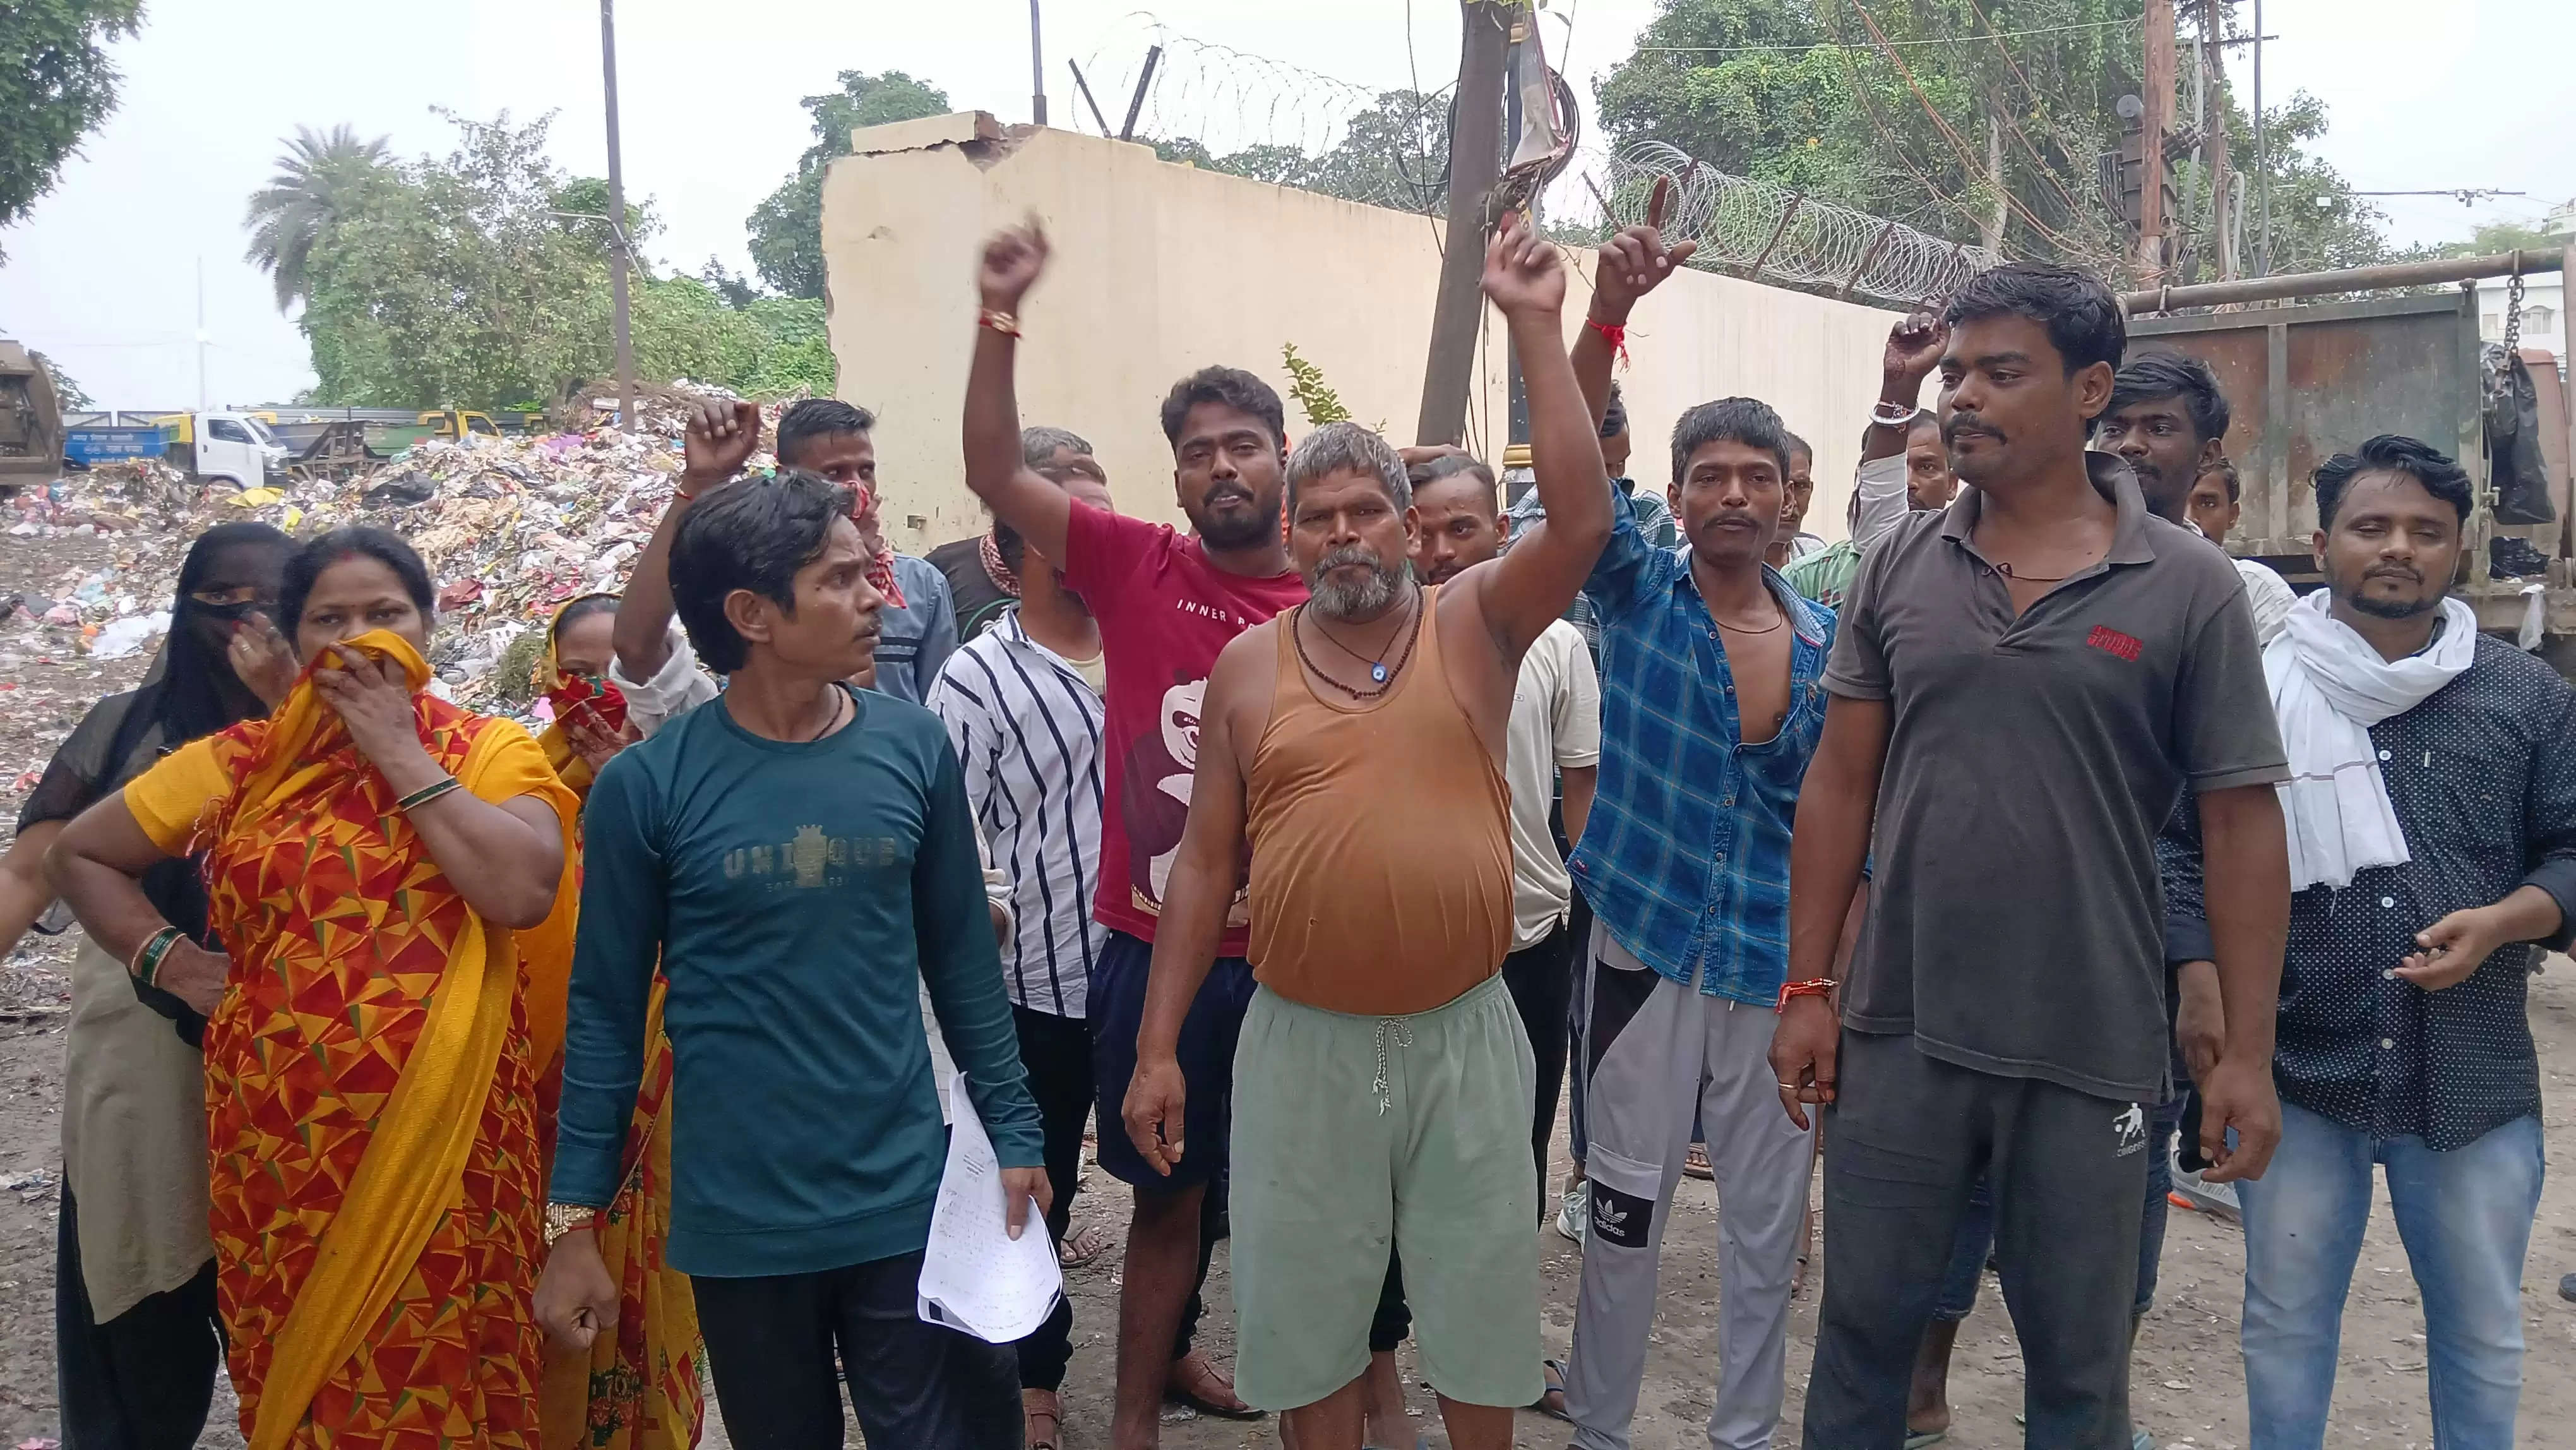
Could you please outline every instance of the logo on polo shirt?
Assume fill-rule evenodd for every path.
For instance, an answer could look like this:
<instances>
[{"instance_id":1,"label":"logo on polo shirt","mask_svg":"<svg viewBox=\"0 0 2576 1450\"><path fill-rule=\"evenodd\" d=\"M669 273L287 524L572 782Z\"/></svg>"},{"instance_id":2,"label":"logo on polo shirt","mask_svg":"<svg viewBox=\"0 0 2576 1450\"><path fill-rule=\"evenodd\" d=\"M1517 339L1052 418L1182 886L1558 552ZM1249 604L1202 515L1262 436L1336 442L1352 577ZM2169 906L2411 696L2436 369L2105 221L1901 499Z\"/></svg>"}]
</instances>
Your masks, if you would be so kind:
<instances>
[{"instance_id":1,"label":"logo on polo shirt","mask_svg":"<svg viewBox=\"0 0 2576 1450\"><path fill-rule=\"evenodd\" d=\"M2136 637L2104 625L2097 625L2091 632L2087 641L2092 647L2103 650L2125 661L2135 662L2143 649L2143 642Z\"/></svg>"}]
</instances>

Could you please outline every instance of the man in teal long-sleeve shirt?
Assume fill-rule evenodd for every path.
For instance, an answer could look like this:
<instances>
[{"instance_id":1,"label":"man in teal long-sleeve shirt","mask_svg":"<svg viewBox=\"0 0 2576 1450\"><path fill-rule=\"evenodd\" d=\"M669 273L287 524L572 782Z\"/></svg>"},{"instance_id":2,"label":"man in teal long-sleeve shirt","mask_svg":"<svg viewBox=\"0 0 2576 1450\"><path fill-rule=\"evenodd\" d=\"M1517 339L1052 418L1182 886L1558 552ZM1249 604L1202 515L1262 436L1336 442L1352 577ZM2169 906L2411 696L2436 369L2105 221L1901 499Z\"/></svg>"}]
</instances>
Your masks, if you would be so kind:
<instances>
[{"instance_id":1,"label":"man in teal long-sleeve shirt","mask_svg":"<svg viewBox=\"0 0 2576 1450\"><path fill-rule=\"evenodd\" d=\"M1019 1062L959 766L937 718L913 704L841 686L874 649L882 600L863 578L867 559L839 488L793 472L728 490L691 512L673 543L670 570L679 613L698 655L731 678L726 692L610 762L587 803L582 917L574 965L540 1318L574 1345L615 1324L617 1298L586 1227L590 1211L614 1199L643 1060L646 1011L657 961L670 984L663 1017L676 1059L670 1263L691 1275L719 1401L736 1442L800 1450L841 1445L835 1363L846 1366L853 1405L871 1443L965 1450L1018 1445L1012 1351L917 1319L916 1287L946 1146L916 984L925 987L998 1157L1015 1232L1031 1199L1047 1204L1040 1123Z\"/></svg>"}]
</instances>

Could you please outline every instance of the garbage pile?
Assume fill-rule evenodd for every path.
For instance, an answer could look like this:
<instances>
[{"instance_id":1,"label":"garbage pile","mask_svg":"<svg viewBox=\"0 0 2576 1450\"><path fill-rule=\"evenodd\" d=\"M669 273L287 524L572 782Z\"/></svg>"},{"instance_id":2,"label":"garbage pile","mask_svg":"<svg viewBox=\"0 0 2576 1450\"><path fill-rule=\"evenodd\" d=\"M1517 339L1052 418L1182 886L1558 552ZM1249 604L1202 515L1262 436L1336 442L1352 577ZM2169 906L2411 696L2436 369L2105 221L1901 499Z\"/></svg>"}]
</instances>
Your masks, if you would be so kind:
<instances>
[{"instance_id":1,"label":"garbage pile","mask_svg":"<svg viewBox=\"0 0 2576 1450\"><path fill-rule=\"evenodd\" d=\"M72 570L48 585L0 599L0 637L44 625L42 644L103 660L148 651L158 644L188 542L208 526L256 518L299 538L344 525L369 524L402 534L421 553L440 589L431 665L459 702L509 714L526 708L543 625L557 605L580 594L618 590L670 498L683 464L682 436L691 398L733 395L684 381L640 395L635 430L607 427L614 405L587 431L423 441L349 482L297 481L282 487L199 489L176 470L151 459L111 462L22 493L0 510L0 527L17 538L100 537L114 547L113 567ZM772 437L781 402L764 406L764 438ZM765 450L750 461L755 470L772 465Z\"/></svg>"}]
</instances>

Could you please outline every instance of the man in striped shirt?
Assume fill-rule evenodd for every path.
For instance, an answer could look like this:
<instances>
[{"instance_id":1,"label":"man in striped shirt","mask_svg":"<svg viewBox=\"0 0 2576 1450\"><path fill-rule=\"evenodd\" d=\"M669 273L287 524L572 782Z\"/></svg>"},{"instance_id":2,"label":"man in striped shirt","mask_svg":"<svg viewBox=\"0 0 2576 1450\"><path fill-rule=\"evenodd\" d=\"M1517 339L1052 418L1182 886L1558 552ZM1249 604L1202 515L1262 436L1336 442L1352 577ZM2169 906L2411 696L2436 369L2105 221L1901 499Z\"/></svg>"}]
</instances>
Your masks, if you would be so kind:
<instances>
[{"instance_id":1,"label":"man in striped shirt","mask_svg":"<svg viewBox=\"0 0 2576 1450\"><path fill-rule=\"evenodd\" d=\"M1080 598L1066 589L1053 564L1004 527L996 530L1001 563L1020 585L1020 597L948 660L925 701L944 723L963 768L967 799L1010 884L1017 929L1002 940L1001 955L1022 1057L1044 1129L1044 1161L1054 1195L1047 1228L1063 1245L1078 1181L1084 1127L1093 1103L1092 1047L1086 1009L1087 979L1108 934L1093 916L1101 840L1103 669L1100 627ZM1017 1345L1027 1444L1054 1444L1061 1440L1060 1388L1071 1353L1071 1301L1061 1299L1048 1322ZM1079 501L1114 513L1113 501L1088 444L1059 429L1029 428L1021 436L1028 463ZM1067 438L1079 468L1047 472Z\"/></svg>"}]
</instances>

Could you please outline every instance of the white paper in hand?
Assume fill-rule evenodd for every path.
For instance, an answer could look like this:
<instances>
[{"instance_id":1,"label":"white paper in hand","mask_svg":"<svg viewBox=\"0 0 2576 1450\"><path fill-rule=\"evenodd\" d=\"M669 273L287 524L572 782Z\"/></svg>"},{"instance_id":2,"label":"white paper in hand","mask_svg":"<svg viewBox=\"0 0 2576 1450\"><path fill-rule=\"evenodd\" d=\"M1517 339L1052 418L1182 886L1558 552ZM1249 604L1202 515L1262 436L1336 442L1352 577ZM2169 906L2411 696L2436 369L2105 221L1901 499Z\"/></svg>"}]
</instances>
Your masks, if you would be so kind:
<instances>
[{"instance_id":1,"label":"white paper in hand","mask_svg":"<svg viewBox=\"0 0 2576 1450\"><path fill-rule=\"evenodd\" d=\"M999 1163L960 1074L948 1080L951 1138L917 1290L919 1317L995 1343L1015 1342L1038 1329L1053 1310L1062 1288L1061 1270L1044 1221L1030 1199L1024 1229L1016 1241L1009 1237Z\"/></svg>"}]
</instances>

